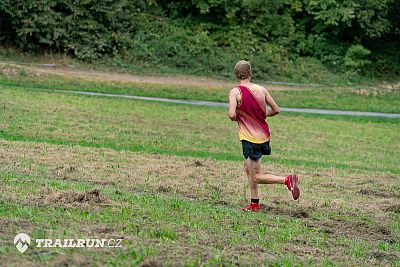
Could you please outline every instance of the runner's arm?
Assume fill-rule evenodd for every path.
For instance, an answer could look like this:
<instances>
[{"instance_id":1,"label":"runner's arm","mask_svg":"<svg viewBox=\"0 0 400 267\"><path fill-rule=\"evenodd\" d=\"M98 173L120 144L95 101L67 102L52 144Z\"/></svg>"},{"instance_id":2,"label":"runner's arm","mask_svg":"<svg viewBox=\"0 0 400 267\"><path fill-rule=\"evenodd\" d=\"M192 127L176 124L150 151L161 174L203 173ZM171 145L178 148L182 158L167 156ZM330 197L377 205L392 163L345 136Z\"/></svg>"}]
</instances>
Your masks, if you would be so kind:
<instances>
[{"instance_id":1,"label":"runner's arm","mask_svg":"<svg viewBox=\"0 0 400 267\"><path fill-rule=\"evenodd\" d=\"M280 113L280 110L278 106L272 97L266 89L264 88L265 95L265 99L268 106L270 106L271 109L269 110L268 111L266 115L267 117L271 117Z\"/></svg>"},{"instance_id":2,"label":"runner's arm","mask_svg":"<svg viewBox=\"0 0 400 267\"><path fill-rule=\"evenodd\" d=\"M234 88L230 91L229 96L229 117L231 121L236 121L236 117L237 99L238 89L236 88Z\"/></svg>"}]
</instances>

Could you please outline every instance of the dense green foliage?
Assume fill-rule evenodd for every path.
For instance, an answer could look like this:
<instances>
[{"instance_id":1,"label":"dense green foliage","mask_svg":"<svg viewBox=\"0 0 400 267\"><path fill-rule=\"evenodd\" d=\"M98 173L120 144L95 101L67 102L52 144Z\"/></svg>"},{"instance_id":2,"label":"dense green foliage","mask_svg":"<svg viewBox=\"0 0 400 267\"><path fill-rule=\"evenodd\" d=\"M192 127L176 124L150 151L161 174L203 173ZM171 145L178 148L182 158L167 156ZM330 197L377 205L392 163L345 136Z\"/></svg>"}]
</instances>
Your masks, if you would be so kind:
<instances>
[{"instance_id":1,"label":"dense green foliage","mask_svg":"<svg viewBox=\"0 0 400 267\"><path fill-rule=\"evenodd\" d=\"M318 81L319 77L315 77L316 73L340 72L352 76L356 74L367 75L398 75L400 71L400 53L397 48L400 44L400 1L390 0L274 0L194 0L188 1L138 0L134 1L124 0L77 1L73 0L23 0L16 2L8 0L0 2L0 41L6 44L13 44L30 51L52 50L70 54L80 59L93 61L106 56L121 65L131 64L149 66L155 64L193 73L216 73L230 76L232 66L238 58L245 58L253 63L258 77L266 79L284 77L291 80Z\"/></svg>"}]
</instances>

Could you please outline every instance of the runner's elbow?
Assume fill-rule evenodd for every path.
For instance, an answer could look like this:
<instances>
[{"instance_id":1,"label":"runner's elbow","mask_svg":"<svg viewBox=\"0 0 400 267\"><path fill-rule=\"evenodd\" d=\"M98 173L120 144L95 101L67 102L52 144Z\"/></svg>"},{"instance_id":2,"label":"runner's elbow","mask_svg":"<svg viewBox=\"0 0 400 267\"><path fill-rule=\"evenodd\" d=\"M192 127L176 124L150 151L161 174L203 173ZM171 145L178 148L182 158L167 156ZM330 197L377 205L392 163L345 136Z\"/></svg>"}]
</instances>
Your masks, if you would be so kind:
<instances>
[{"instance_id":1,"label":"runner's elbow","mask_svg":"<svg viewBox=\"0 0 400 267\"><path fill-rule=\"evenodd\" d=\"M229 119L232 121L236 121L236 114L229 114Z\"/></svg>"},{"instance_id":2,"label":"runner's elbow","mask_svg":"<svg viewBox=\"0 0 400 267\"><path fill-rule=\"evenodd\" d=\"M281 108L277 107L274 109L273 110L275 114L279 114L280 113L280 109Z\"/></svg>"}]
</instances>

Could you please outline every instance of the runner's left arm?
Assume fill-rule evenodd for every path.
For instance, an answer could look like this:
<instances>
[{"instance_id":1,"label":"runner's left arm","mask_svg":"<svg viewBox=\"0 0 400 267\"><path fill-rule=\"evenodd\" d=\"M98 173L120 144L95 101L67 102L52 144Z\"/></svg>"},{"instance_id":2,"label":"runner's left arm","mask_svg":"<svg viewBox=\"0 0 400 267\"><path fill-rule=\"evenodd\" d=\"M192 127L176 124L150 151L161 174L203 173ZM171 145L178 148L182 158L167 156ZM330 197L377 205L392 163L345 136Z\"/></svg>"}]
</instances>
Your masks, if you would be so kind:
<instances>
[{"instance_id":1,"label":"runner's left arm","mask_svg":"<svg viewBox=\"0 0 400 267\"><path fill-rule=\"evenodd\" d=\"M267 117L271 117L280 113L280 110L278 106L272 97L266 89L264 88L265 95L265 99L268 106L270 106L271 109L269 110L268 111L266 115Z\"/></svg>"}]
</instances>

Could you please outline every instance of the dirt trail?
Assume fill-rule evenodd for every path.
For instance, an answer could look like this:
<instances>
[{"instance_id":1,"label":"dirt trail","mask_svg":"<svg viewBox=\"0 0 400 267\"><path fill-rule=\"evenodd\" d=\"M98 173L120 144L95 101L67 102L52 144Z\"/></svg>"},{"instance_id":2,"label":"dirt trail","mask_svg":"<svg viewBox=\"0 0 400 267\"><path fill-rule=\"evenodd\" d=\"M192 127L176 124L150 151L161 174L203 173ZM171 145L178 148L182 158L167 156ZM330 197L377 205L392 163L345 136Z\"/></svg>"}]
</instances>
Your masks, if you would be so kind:
<instances>
[{"instance_id":1,"label":"dirt trail","mask_svg":"<svg viewBox=\"0 0 400 267\"><path fill-rule=\"evenodd\" d=\"M72 65L41 64L10 62L0 61L0 67L8 66L27 69L32 73L61 75L67 78L69 77L82 78L87 80L91 80L115 82L138 83L157 84L162 84L199 87L204 88L221 88L232 87L236 85L236 81L202 76L175 74L168 75L135 74L125 72L111 71L105 71L82 69L76 68ZM305 90L311 87L318 87L318 84L299 84L295 83L259 81L255 79L254 81L270 90L281 91ZM348 89L353 89L357 88L365 91L369 89L389 91L400 90L400 82L395 83L383 81L382 83L374 87L366 86L362 86L348 87Z\"/></svg>"},{"instance_id":2,"label":"dirt trail","mask_svg":"<svg viewBox=\"0 0 400 267\"><path fill-rule=\"evenodd\" d=\"M48 67L38 66L26 66L30 71L43 74L50 74L61 75L67 78L70 77L82 78L88 80L119 82L135 83L158 84L162 84L186 86L190 86L210 88L216 87L220 88L222 87L227 88L233 87L237 84L233 81L232 81L207 77L200 77L196 76L175 74L171 75L143 75L115 72L108 72L93 70L87 70L64 67ZM276 85L261 83L264 86L271 90L300 90L304 88L298 86L294 87L295 86Z\"/></svg>"}]
</instances>

